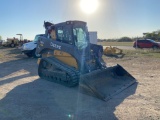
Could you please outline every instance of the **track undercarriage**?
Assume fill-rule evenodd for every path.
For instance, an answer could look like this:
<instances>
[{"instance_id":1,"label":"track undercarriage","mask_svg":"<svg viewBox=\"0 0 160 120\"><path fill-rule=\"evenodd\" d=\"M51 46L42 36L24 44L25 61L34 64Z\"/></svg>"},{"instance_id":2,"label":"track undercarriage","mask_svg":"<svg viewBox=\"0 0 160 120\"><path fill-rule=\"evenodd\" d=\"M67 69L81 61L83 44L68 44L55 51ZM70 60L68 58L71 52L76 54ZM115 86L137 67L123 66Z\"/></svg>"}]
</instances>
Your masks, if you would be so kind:
<instances>
[{"instance_id":1,"label":"track undercarriage","mask_svg":"<svg viewBox=\"0 0 160 120\"><path fill-rule=\"evenodd\" d=\"M40 64L39 63L38 73L40 77L56 83L63 84L65 86L71 87L74 86L78 85L79 81L79 76L80 76L78 71L72 67L69 66L61 62L55 58L53 57L48 57L46 58L42 58Z\"/></svg>"}]
</instances>

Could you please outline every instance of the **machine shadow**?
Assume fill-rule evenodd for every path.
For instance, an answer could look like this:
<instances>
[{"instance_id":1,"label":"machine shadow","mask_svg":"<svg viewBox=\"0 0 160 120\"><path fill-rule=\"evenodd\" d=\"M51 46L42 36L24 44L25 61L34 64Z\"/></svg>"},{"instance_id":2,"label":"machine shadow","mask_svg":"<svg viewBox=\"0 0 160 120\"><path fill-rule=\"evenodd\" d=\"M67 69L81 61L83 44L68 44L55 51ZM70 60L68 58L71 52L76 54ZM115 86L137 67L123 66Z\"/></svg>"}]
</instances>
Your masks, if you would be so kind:
<instances>
[{"instance_id":1,"label":"machine shadow","mask_svg":"<svg viewBox=\"0 0 160 120\"><path fill-rule=\"evenodd\" d=\"M37 63L36 65L37 59L28 58L26 57L22 58L22 56L19 57L20 56L15 56L20 58L20 59L13 60L1 63L0 64L0 71L1 69L0 74L0 78L1 78L16 72L19 73L17 72L21 70L28 71L30 75L37 75L37 70L34 69L37 69Z\"/></svg>"},{"instance_id":2,"label":"machine shadow","mask_svg":"<svg viewBox=\"0 0 160 120\"><path fill-rule=\"evenodd\" d=\"M134 94L137 87L137 84L132 85L132 86L116 96L112 99L107 102L102 101L94 97L89 96L85 94L83 94L79 91L79 87L69 88L47 81L41 79L37 79L32 82L15 87L14 89L9 92L8 92L4 98L0 100L0 118L5 120L6 119L27 120L25 119L42 120L46 119L49 120L86 120L90 119L95 120L103 119L101 120L116 120L118 119L114 113L116 109L117 106L121 104L127 97Z\"/></svg>"},{"instance_id":3,"label":"machine shadow","mask_svg":"<svg viewBox=\"0 0 160 120\"><path fill-rule=\"evenodd\" d=\"M83 94L90 96L89 100L85 99L83 99L84 104L86 102L85 106L92 111L94 111L95 116L94 114L92 118L94 120L100 120L98 119L107 120L118 120L118 119L114 113L116 109L116 107L117 107L126 99L130 96L134 95L136 91L138 84L138 82L136 82L130 86L126 89L125 89L119 93L115 94L117 95L112 96L112 98L106 101L100 99L95 96L97 95L91 94L92 93L85 91L87 90L82 90L82 88L80 88L80 92ZM83 112L79 115L83 116L84 113ZM87 115L82 118L84 119L88 116ZM97 113L99 114L96 114ZM98 116L100 117L97 117ZM90 120L90 117L89 118Z\"/></svg>"}]
</instances>

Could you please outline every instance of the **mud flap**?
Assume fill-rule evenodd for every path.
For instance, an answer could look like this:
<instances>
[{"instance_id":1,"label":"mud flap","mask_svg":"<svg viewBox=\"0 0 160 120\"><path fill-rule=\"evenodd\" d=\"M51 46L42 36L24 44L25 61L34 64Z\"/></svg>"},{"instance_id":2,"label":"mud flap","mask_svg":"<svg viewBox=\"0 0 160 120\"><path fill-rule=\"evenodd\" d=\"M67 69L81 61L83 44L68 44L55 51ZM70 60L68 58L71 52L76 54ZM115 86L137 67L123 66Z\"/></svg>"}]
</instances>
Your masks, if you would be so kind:
<instances>
[{"instance_id":1,"label":"mud flap","mask_svg":"<svg viewBox=\"0 0 160 120\"><path fill-rule=\"evenodd\" d=\"M93 72L85 74L86 75L81 76L79 85L80 85L81 90L85 91L86 93L96 97L105 101L107 101L113 97L115 95L119 93L133 84L137 82L136 81L135 78L128 73L122 66L118 65L112 67L108 67L107 69L93 71Z\"/></svg>"}]
</instances>

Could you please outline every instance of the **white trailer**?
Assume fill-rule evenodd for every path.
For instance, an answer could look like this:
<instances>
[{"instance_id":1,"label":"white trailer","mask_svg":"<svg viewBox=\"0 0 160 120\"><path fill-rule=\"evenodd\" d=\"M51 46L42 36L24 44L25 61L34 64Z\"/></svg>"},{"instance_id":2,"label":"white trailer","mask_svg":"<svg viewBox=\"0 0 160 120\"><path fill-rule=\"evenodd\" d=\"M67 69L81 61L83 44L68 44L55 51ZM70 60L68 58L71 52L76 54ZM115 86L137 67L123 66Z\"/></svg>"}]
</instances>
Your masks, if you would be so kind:
<instances>
[{"instance_id":1,"label":"white trailer","mask_svg":"<svg viewBox=\"0 0 160 120\"><path fill-rule=\"evenodd\" d=\"M89 33L90 43L95 44L97 44L97 32L95 31L89 31Z\"/></svg>"}]
</instances>

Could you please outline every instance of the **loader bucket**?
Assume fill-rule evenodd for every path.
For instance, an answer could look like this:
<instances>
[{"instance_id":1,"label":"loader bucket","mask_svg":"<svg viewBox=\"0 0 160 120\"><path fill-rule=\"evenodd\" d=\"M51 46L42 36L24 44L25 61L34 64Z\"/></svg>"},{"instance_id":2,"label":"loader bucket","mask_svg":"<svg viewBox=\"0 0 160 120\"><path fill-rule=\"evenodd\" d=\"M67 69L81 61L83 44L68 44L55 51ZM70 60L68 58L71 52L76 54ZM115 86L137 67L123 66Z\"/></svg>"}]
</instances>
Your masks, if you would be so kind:
<instances>
[{"instance_id":1,"label":"loader bucket","mask_svg":"<svg viewBox=\"0 0 160 120\"><path fill-rule=\"evenodd\" d=\"M115 95L119 93L136 82L135 78L128 73L122 66L118 65L115 65L117 66L109 67L106 69L100 70L96 70L90 73L84 74L86 75L81 76L79 85L80 85L81 90L86 93L93 96L97 97L102 100L107 101L113 97Z\"/></svg>"}]
</instances>

